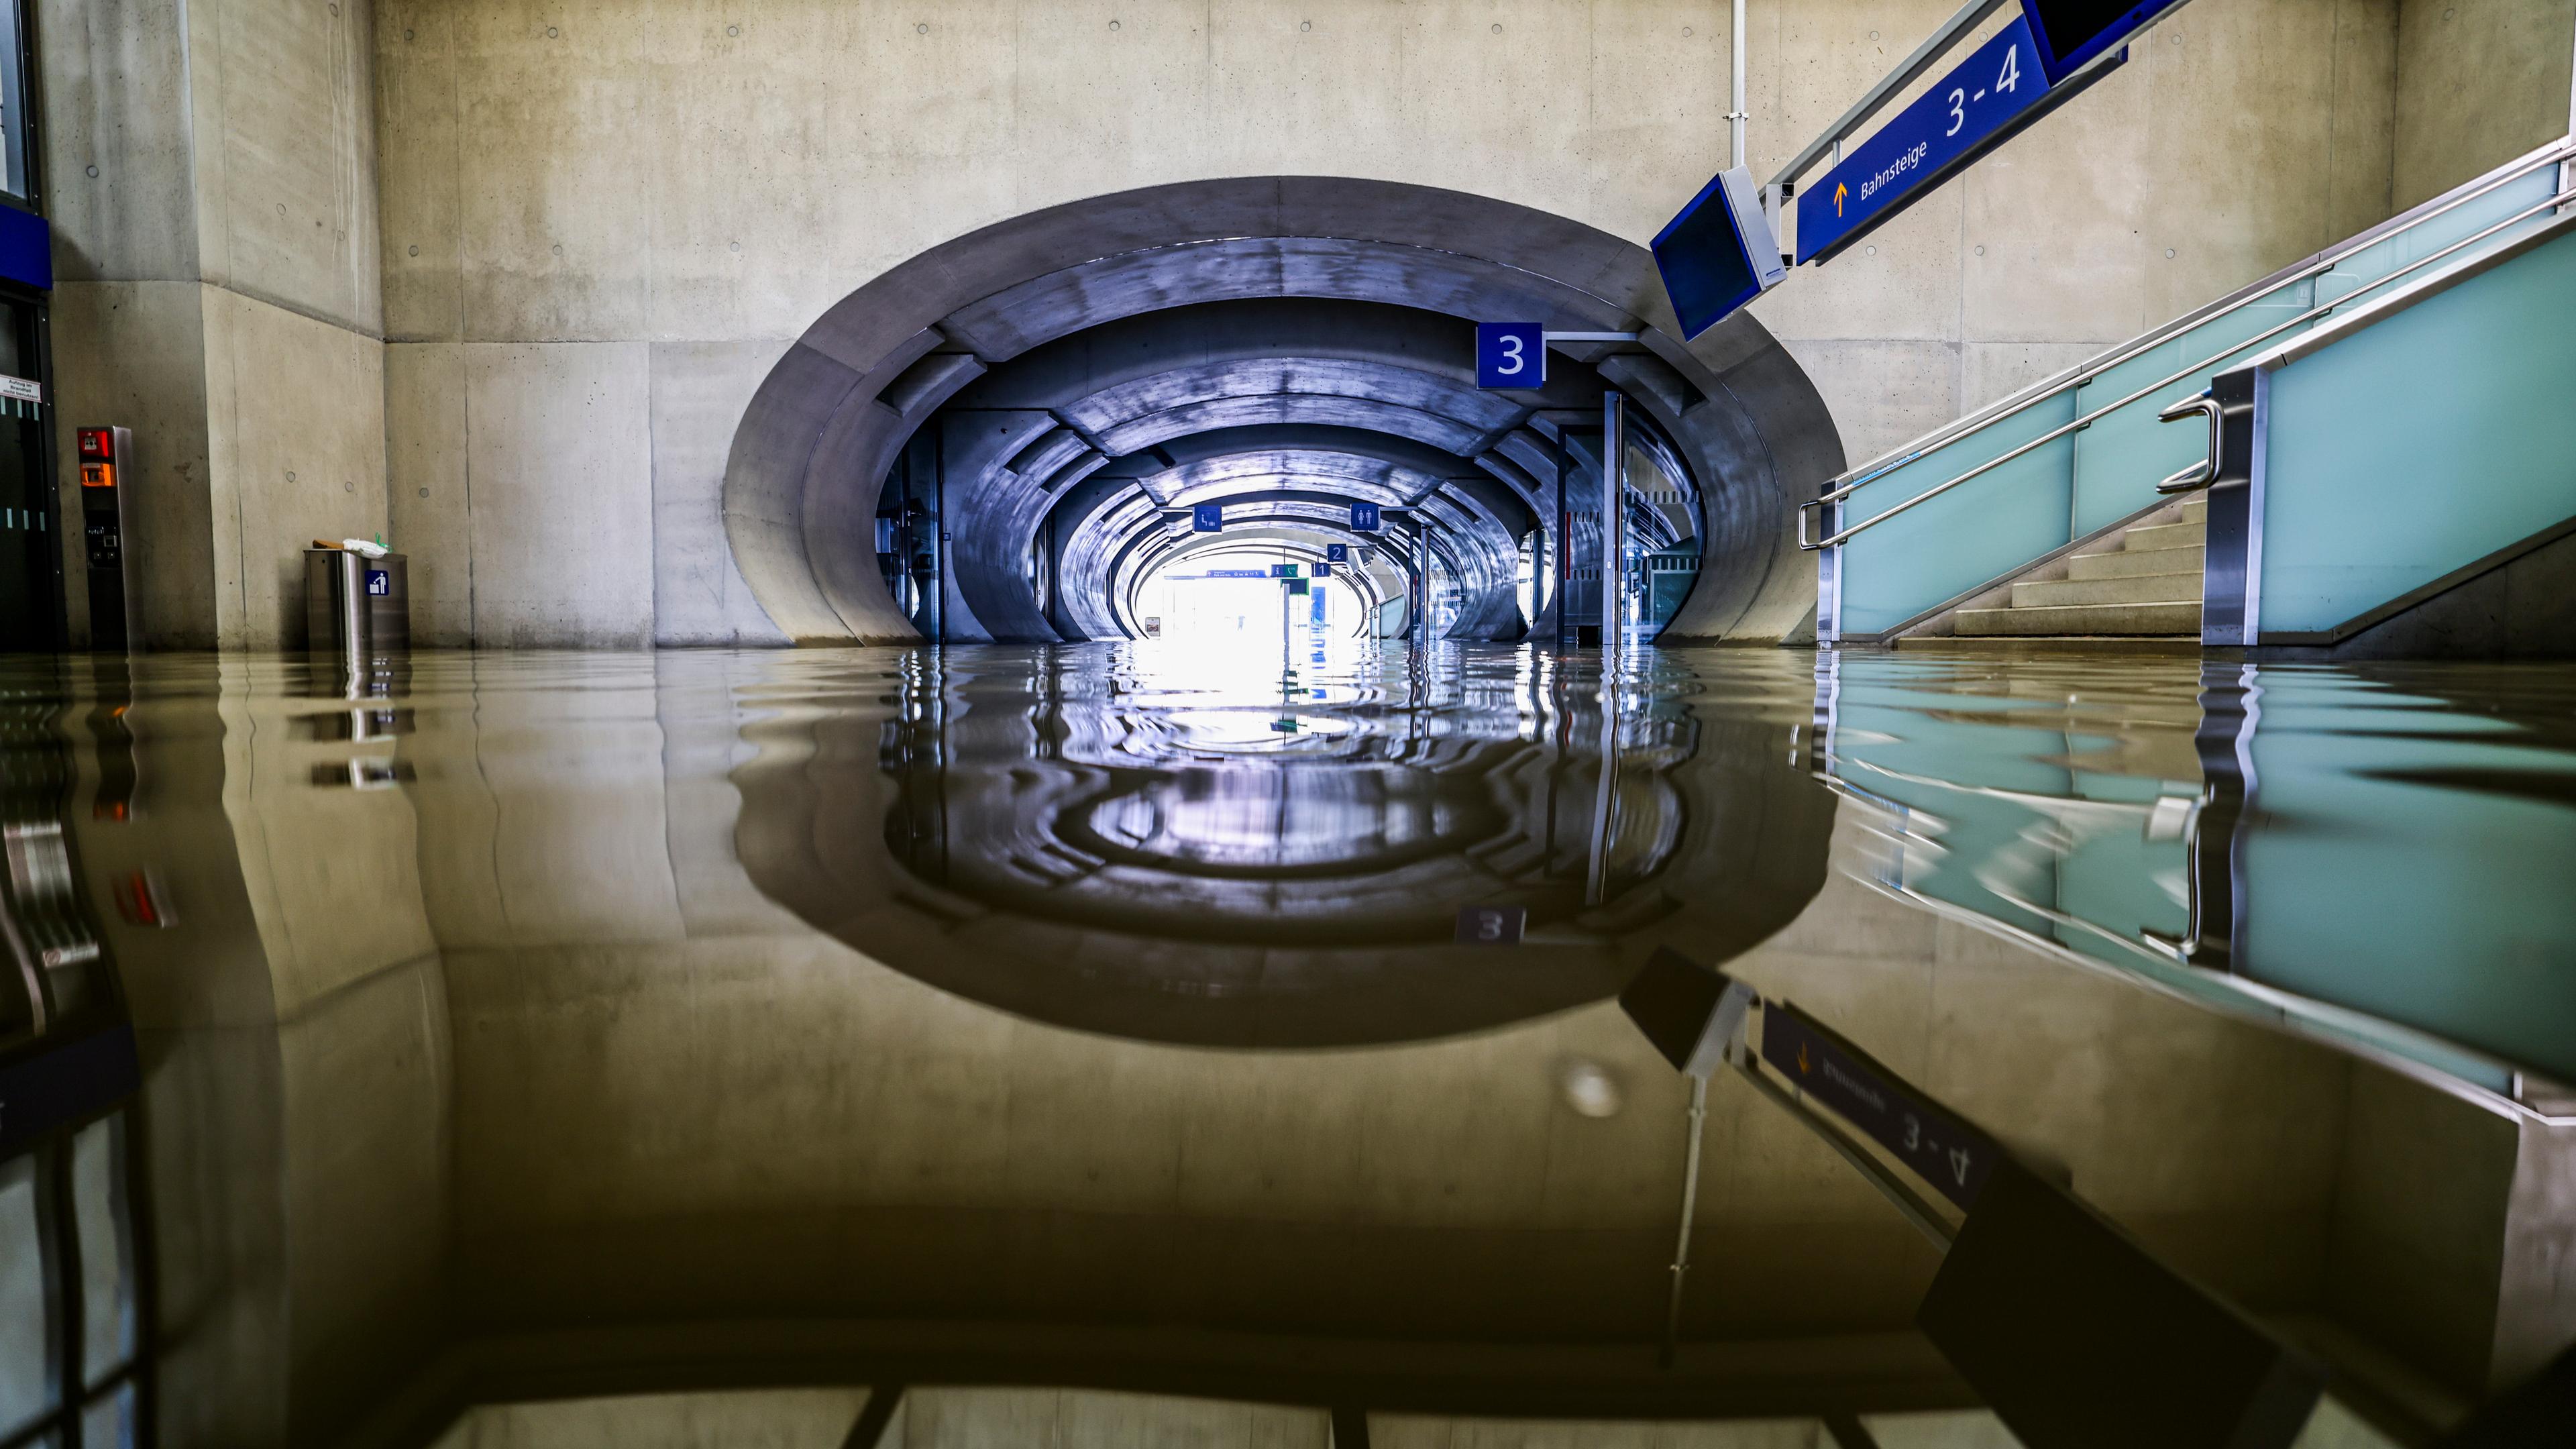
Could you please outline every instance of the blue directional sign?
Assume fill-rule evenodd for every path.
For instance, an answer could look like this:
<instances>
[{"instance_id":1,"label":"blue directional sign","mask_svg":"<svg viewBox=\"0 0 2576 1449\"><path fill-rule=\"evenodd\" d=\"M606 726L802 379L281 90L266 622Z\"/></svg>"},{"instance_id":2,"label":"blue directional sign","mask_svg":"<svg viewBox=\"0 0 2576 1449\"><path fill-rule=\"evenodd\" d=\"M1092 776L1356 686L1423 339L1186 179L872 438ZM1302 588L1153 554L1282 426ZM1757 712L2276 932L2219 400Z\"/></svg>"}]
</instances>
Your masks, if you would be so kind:
<instances>
[{"instance_id":1,"label":"blue directional sign","mask_svg":"<svg viewBox=\"0 0 2576 1449\"><path fill-rule=\"evenodd\" d=\"M2028 20L2019 17L1815 182L1806 185L1797 196L1797 260L1824 261L1890 219L1951 176L2067 100L2113 67L2100 67L2070 87L2051 88L2041 70Z\"/></svg>"},{"instance_id":2,"label":"blue directional sign","mask_svg":"<svg viewBox=\"0 0 2576 1449\"><path fill-rule=\"evenodd\" d=\"M1375 532L1381 530L1379 504L1361 501L1351 504L1351 527L1356 532Z\"/></svg>"},{"instance_id":3,"label":"blue directional sign","mask_svg":"<svg viewBox=\"0 0 2576 1449\"><path fill-rule=\"evenodd\" d=\"M1685 339L1693 338L1778 283L1786 276L1776 235L1761 206L1758 192L1748 170L1739 167L1716 175L1657 235L1650 246Z\"/></svg>"},{"instance_id":4,"label":"blue directional sign","mask_svg":"<svg viewBox=\"0 0 2576 1449\"><path fill-rule=\"evenodd\" d=\"M1476 334L1477 387L1485 389L1536 389L1546 382L1546 351L1543 327L1540 323L1477 323Z\"/></svg>"},{"instance_id":5,"label":"blue directional sign","mask_svg":"<svg viewBox=\"0 0 2576 1449\"><path fill-rule=\"evenodd\" d=\"M1275 578L1294 579L1300 577L1300 566L1293 563L1278 563L1271 565L1270 576Z\"/></svg>"},{"instance_id":6,"label":"blue directional sign","mask_svg":"<svg viewBox=\"0 0 2576 1449\"><path fill-rule=\"evenodd\" d=\"M2124 6L2120 0L2022 0L2023 15L2031 30L2039 64L2051 86L2058 84L2094 57L2119 44L2182 0L2144 0Z\"/></svg>"},{"instance_id":7,"label":"blue directional sign","mask_svg":"<svg viewBox=\"0 0 2576 1449\"><path fill-rule=\"evenodd\" d=\"M1193 532L1221 532L1223 524L1222 504L1199 504L1193 508Z\"/></svg>"},{"instance_id":8,"label":"blue directional sign","mask_svg":"<svg viewBox=\"0 0 2576 1449\"><path fill-rule=\"evenodd\" d=\"M1329 562L1342 563L1347 562L1349 557L1349 545L1340 543L1326 544L1326 558Z\"/></svg>"}]
</instances>

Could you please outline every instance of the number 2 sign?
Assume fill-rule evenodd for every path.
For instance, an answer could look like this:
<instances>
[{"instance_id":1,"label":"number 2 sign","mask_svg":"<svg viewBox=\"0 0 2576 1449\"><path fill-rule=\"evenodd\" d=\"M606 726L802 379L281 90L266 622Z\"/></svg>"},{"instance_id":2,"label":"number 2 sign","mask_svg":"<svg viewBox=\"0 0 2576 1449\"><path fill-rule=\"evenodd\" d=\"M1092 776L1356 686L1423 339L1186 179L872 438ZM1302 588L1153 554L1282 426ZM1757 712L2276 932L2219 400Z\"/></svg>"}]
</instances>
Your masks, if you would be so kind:
<instances>
[{"instance_id":1,"label":"number 2 sign","mask_svg":"<svg viewBox=\"0 0 2576 1449\"><path fill-rule=\"evenodd\" d=\"M1484 389L1536 389L1546 384L1546 350L1542 323L1478 323L1476 330L1477 387Z\"/></svg>"}]
</instances>

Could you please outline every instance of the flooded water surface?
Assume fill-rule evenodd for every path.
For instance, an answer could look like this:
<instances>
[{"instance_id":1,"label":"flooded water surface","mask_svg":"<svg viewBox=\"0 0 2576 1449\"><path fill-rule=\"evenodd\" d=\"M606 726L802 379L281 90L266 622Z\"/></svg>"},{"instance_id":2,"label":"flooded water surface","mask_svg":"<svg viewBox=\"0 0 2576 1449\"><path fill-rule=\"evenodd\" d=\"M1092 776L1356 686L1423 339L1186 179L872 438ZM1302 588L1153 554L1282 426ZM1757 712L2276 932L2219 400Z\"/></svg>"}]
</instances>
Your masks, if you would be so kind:
<instances>
[{"instance_id":1,"label":"flooded water surface","mask_svg":"<svg viewBox=\"0 0 2576 1449\"><path fill-rule=\"evenodd\" d=\"M0 663L0 792L8 864L0 1007L0 1445L1568 1444L1997 1447L2048 1431L1967 1326L2008 1195L2049 1202L2290 1368L2300 1444L2431 1444L2576 1338L2576 741L2576 669L1761 651L1645 651L1607 692L1596 661L1500 647L1201 652L1147 645L413 657L356 683L297 656Z\"/></svg>"}]
</instances>

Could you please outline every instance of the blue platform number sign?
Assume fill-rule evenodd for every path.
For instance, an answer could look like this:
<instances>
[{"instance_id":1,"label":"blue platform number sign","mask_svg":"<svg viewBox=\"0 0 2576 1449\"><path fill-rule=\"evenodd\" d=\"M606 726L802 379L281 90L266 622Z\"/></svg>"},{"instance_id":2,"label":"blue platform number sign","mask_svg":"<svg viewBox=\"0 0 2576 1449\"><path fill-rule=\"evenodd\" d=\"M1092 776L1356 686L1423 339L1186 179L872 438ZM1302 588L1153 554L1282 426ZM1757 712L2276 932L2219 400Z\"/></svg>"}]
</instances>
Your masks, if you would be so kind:
<instances>
[{"instance_id":1,"label":"blue platform number sign","mask_svg":"<svg viewBox=\"0 0 2576 1449\"><path fill-rule=\"evenodd\" d=\"M1527 908L1522 906L1476 906L1461 909L1457 914L1454 940L1460 944L1503 946L1518 945L1523 941L1527 922Z\"/></svg>"},{"instance_id":2,"label":"blue platform number sign","mask_svg":"<svg viewBox=\"0 0 2576 1449\"><path fill-rule=\"evenodd\" d=\"M1222 531L1223 519L1221 504L1199 504L1193 508L1193 531L1212 533Z\"/></svg>"},{"instance_id":3,"label":"blue platform number sign","mask_svg":"<svg viewBox=\"0 0 2576 1449\"><path fill-rule=\"evenodd\" d=\"M1330 561L1318 561L1313 566L1313 576L1318 579L1331 577L1333 565Z\"/></svg>"},{"instance_id":4,"label":"blue platform number sign","mask_svg":"<svg viewBox=\"0 0 2576 1449\"><path fill-rule=\"evenodd\" d=\"M386 570L369 568L365 572L365 584L367 596L375 597L390 597L390 573Z\"/></svg>"},{"instance_id":5,"label":"blue platform number sign","mask_svg":"<svg viewBox=\"0 0 2576 1449\"><path fill-rule=\"evenodd\" d=\"M1340 543L1326 544L1326 558L1328 562L1337 563L1347 563L1349 558L1349 545Z\"/></svg>"},{"instance_id":6,"label":"blue platform number sign","mask_svg":"<svg viewBox=\"0 0 2576 1449\"><path fill-rule=\"evenodd\" d=\"M1796 196L1798 261L1822 261L1852 244L2108 71L2109 64L2090 72L2073 86L2051 90L2028 18L2017 18L1976 52Z\"/></svg>"},{"instance_id":7,"label":"blue platform number sign","mask_svg":"<svg viewBox=\"0 0 2576 1449\"><path fill-rule=\"evenodd\" d=\"M1377 503L1361 501L1351 504L1351 526L1354 531L1372 533L1380 530L1380 509Z\"/></svg>"},{"instance_id":8,"label":"blue platform number sign","mask_svg":"<svg viewBox=\"0 0 2576 1449\"><path fill-rule=\"evenodd\" d=\"M1546 347L1541 323L1477 323L1476 334L1477 386L1484 389L1536 389L1546 382Z\"/></svg>"},{"instance_id":9,"label":"blue platform number sign","mask_svg":"<svg viewBox=\"0 0 2576 1449\"><path fill-rule=\"evenodd\" d=\"M2000 1152L1992 1140L1842 1047L1790 1009L1766 1004L1759 1052L1763 1062L1796 1087L1805 1104L1840 1118L1874 1141L1963 1210L1972 1209Z\"/></svg>"}]
</instances>

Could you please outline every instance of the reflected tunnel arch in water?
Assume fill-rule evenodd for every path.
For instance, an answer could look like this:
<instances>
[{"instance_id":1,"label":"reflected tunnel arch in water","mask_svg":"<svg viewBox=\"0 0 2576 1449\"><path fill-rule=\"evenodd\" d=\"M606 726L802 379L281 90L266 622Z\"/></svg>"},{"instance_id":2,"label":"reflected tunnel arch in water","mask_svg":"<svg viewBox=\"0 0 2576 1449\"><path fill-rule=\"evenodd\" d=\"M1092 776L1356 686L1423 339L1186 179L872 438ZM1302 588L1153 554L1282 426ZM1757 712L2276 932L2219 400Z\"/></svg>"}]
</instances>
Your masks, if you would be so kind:
<instances>
[{"instance_id":1,"label":"reflected tunnel arch in water","mask_svg":"<svg viewBox=\"0 0 2576 1449\"><path fill-rule=\"evenodd\" d=\"M1106 1036L1212 1047L1310 1049L1433 1039L1501 1026L1613 997L1662 945L1717 965L1775 934L1808 908L1825 882L1834 798L1792 760L1793 722L1703 708L1673 692L1623 712L1614 753L1612 826L1596 864L1593 831L1604 757L1601 707L1592 689L1532 652L1466 646L1456 681L1433 686L1391 662L1288 697L1150 673L1129 646L906 652L878 712L807 709L788 693L764 696L775 712L745 729L758 754L734 774L744 802L735 844L753 883L774 902L881 964L952 994L1025 1018ZM1458 942L1460 912L1500 905L1526 911L1526 936L1510 949Z\"/></svg>"},{"instance_id":2,"label":"reflected tunnel arch in water","mask_svg":"<svg viewBox=\"0 0 2576 1449\"><path fill-rule=\"evenodd\" d=\"M1514 592L1524 538L1538 537L1553 568L1598 548L1598 506L1566 479L1597 466L1600 399L1617 390L1668 489L1631 501L1640 533L1699 560L1698 579L1672 613L1667 639L1772 642L1796 633L1815 602L1815 567L1795 549L1794 503L1842 466L1840 439L1813 384L1759 322L1742 314L1683 344L1645 249L1550 213L1465 193L1347 178L1257 177L1173 184L1068 203L987 227L912 257L837 303L781 358L749 405L728 461L723 513L737 565L773 619L798 642L1016 641L1134 637L1117 601L1128 582L1187 534L1190 507L1213 501L1234 521L1299 529L1321 542L1354 500L1381 504L1391 553L1428 525L1438 569L1457 587L1456 638L1511 639L1531 624ZM1483 393L1473 386L1471 323L1478 320L1537 320L1556 331L1637 332L1637 342L1560 345L1545 390Z\"/></svg>"}]
</instances>

